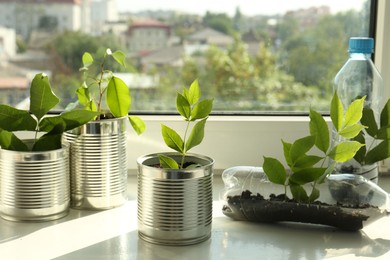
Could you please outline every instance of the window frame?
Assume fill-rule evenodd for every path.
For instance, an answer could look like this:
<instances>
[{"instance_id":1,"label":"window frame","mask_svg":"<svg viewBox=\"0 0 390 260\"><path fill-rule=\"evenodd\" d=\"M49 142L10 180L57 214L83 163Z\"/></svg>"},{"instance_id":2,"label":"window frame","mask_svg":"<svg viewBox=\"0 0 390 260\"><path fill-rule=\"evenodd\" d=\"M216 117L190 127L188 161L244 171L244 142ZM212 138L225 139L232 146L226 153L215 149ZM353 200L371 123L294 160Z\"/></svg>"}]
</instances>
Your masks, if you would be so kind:
<instances>
[{"instance_id":1,"label":"window frame","mask_svg":"<svg viewBox=\"0 0 390 260\"><path fill-rule=\"evenodd\" d=\"M215 161L216 174L229 167L241 165L262 166L263 156L271 156L279 159L283 159L283 151L280 139L293 140L308 134L308 116L302 115L249 115L242 116L232 115L211 115L206 126L205 138L202 144L191 151L212 157ZM130 174L135 174L137 168L136 159L145 154L170 151L165 145L161 136L160 124L163 123L179 131L183 131L183 124L179 116L175 115L141 115L147 126L147 130L142 136L137 136L129 127L128 144L128 167ZM390 30L385 30L385 25L390 26L390 2L379 0L376 3L376 27L375 32L376 44L374 57L375 63L382 75L384 82L384 99L387 100L390 96L390 73L382 73L390 70ZM381 165L381 174L387 173L390 166L390 160L385 160Z\"/></svg>"}]
</instances>

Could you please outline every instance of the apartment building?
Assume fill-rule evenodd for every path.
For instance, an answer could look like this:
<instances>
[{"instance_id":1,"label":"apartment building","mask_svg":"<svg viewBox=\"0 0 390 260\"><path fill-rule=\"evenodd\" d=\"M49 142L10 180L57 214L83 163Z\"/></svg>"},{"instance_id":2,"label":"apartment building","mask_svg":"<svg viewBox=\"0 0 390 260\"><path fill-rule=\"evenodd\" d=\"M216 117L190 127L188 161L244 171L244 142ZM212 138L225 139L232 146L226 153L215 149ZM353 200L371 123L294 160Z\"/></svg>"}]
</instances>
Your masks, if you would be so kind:
<instances>
[{"instance_id":1,"label":"apartment building","mask_svg":"<svg viewBox=\"0 0 390 260\"><path fill-rule=\"evenodd\" d=\"M128 51L136 54L149 53L156 50L168 47L170 45L171 33L171 27L168 25L159 21L151 19L140 19L142 20L137 20L132 23L125 34L126 43Z\"/></svg>"},{"instance_id":2,"label":"apartment building","mask_svg":"<svg viewBox=\"0 0 390 260\"><path fill-rule=\"evenodd\" d=\"M33 30L56 30L60 31L69 30L81 30L85 28L87 17L83 18L82 14L86 13L81 9L88 4L89 0L21 0L17 1L9 0L0 0L0 25L9 28L14 28L17 34L22 36L27 40Z\"/></svg>"}]
</instances>

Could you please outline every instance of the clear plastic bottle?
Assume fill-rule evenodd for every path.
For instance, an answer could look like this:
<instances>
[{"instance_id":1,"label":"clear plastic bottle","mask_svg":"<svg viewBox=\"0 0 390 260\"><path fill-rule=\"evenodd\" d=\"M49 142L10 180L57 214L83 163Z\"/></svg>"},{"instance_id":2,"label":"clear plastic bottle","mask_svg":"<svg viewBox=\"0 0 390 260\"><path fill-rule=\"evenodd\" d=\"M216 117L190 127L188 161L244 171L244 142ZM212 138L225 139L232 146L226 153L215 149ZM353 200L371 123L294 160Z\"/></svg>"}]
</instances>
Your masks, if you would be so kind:
<instances>
[{"instance_id":1,"label":"clear plastic bottle","mask_svg":"<svg viewBox=\"0 0 390 260\"><path fill-rule=\"evenodd\" d=\"M374 39L365 37L352 37L349 41L349 49L350 57L340 70L335 77L333 86L345 108L349 106L353 101L366 95L364 106L372 109L374 113L377 122L379 122L380 110L382 105L383 87L383 81L381 76L371 59L371 55L374 50ZM374 181L377 177L377 165L366 166L360 165L352 160L352 161L336 166L336 172L363 174L371 175L368 178ZM366 147L370 147L374 139L367 134L365 135ZM376 168L376 173L364 173L374 167Z\"/></svg>"},{"instance_id":2,"label":"clear plastic bottle","mask_svg":"<svg viewBox=\"0 0 390 260\"><path fill-rule=\"evenodd\" d=\"M366 95L365 106L372 108L378 120L383 91L383 81L381 76L371 59L371 55L374 49L374 39L365 37L352 37L349 41L349 49L350 57L337 74L334 80L334 88L342 102L344 107L347 107L353 101Z\"/></svg>"}]
</instances>

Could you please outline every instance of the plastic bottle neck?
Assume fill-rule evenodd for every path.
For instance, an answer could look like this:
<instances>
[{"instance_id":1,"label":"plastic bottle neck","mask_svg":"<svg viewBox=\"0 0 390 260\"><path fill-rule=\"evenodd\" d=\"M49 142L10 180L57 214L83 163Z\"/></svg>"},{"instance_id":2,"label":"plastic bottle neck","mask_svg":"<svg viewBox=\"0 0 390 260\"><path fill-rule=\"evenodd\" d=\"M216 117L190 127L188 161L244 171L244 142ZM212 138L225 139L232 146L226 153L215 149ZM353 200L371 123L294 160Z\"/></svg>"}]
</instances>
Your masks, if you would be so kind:
<instances>
[{"instance_id":1,"label":"plastic bottle neck","mask_svg":"<svg viewBox=\"0 0 390 260\"><path fill-rule=\"evenodd\" d=\"M350 58L353 59L371 59L371 53L350 53Z\"/></svg>"}]
</instances>

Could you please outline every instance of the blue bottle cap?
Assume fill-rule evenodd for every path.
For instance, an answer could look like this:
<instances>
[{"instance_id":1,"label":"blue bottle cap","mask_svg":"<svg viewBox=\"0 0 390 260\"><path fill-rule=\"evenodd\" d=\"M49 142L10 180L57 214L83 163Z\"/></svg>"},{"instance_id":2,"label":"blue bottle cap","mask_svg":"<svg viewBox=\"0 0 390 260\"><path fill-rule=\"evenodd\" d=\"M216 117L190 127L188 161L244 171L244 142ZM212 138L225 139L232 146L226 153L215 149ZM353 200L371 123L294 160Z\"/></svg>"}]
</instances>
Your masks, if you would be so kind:
<instances>
[{"instance_id":1,"label":"blue bottle cap","mask_svg":"<svg viewBox=\"0 0 390 260\"><path fill-rule=\"evenodd\" d=\"M366 53L364 54L370 53L370 54L374 52L374 40L373 38L363 37L351 37L349 40L349 53Z\"/></svg>"}]
</instances>

